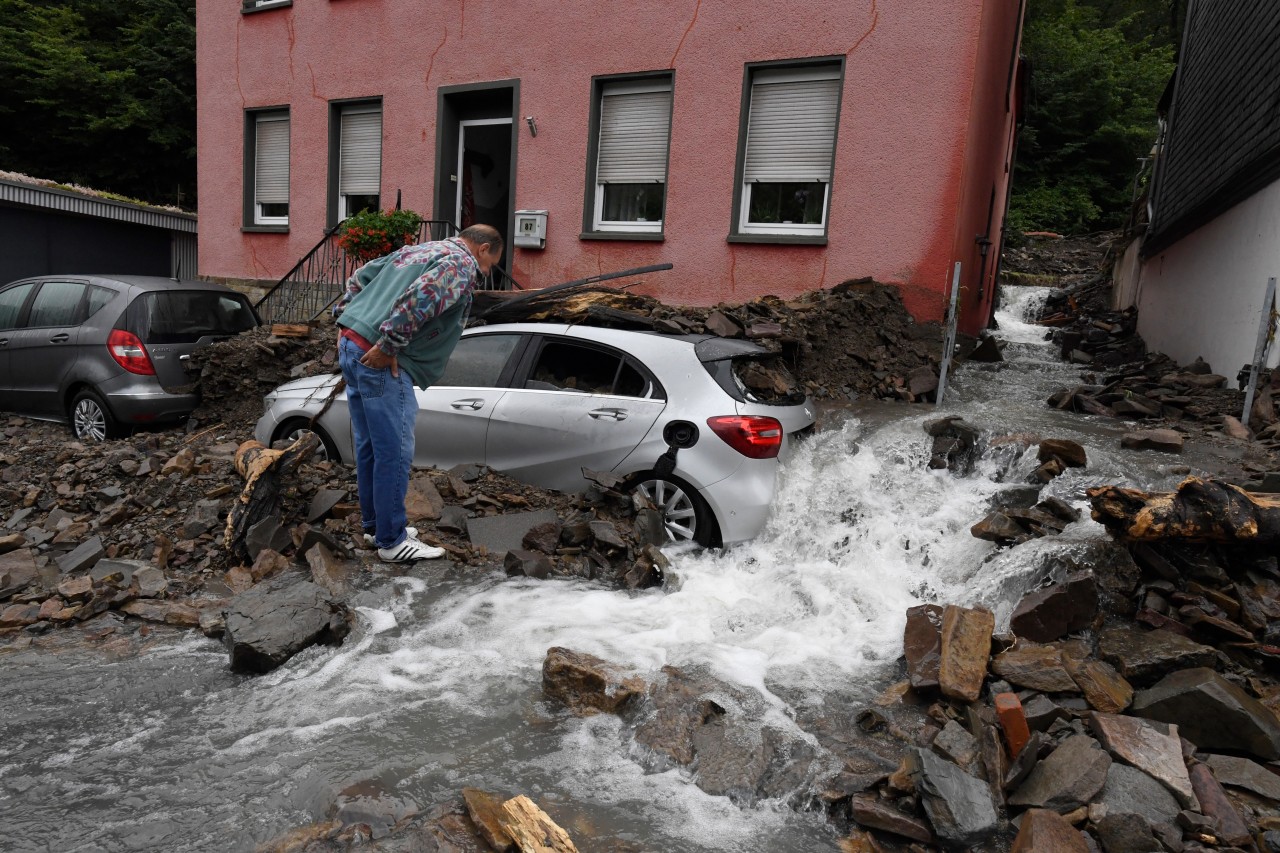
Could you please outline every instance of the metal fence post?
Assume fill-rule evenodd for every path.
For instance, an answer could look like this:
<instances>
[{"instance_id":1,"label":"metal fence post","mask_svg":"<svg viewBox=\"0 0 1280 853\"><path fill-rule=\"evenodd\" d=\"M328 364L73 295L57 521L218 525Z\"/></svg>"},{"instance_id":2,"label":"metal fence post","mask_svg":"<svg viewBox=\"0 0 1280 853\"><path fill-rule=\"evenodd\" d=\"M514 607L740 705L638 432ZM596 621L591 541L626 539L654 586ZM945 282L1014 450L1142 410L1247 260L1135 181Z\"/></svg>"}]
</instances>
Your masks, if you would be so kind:
<instances>
[{"instance_id":1,"label":"metal fence post","mask_svg":"<svg viewBox=\"0 0 1280 853\"><path fill-rule=\"evenodd\" d=\"M960 288L961 262L956 261L954 270L944 337L942 357L939 380L936 395L936 406L940 407L943 403L946 387L948 372L954 350L958 323L957 312L958 292Z\"/></svg>"},{"instance_id":2,"label":"metal fence post","mask_svg":"<svg viewBox=\"0 0 1280 853\"><path fill-rule=\"evenodd\" d=\"M1271 324L1274 311L1276 286L1277 281L1275 277L1269 277L1262 307L1260 324L1250 371L1241 423L1247 428L1249 422L1259 373L1265 365L1271 341Z\"/></svg>"}]
</instances>

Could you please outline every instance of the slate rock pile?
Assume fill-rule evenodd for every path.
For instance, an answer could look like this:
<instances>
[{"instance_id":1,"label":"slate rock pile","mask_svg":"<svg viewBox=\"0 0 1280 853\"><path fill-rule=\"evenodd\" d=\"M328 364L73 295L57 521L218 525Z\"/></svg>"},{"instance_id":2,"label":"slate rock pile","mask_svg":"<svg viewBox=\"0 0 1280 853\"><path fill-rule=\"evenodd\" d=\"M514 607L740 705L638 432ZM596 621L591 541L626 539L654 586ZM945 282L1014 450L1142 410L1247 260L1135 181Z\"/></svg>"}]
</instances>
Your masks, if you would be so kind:
<instances>
[{"instance_id":1,"label":"slate rock pile","mask_svg":"<svg viewBox=\"0 0 1280 853\"><path fill-rule=\"evenodd\" d=\"M55 629L75 628L96 636L137 633L145 624L199 629L228 643L233 666L250 672L270 668L311 642L339 642L351 620L343 602L353 589L374 581L383 568L361 533L351 470L333 462L305 462L283 484L277 511L249 532L250 559L242 564L223 545L226 516L244 485L232 464L237 445L228 432L155 431L94 445L66 441L65 427L12 417L0 431L0 642L28 642ZM621 484L606 478L583 495L566 495L534 488L478 466L460 466L452 471L420 471L413 474L407 509L422 538L445 547L454 566L542 577L588 577L610 586L636 588L662 583L667 563L655 545L663 539L657 510L620 491ZM276 614L257 627L228 630L243 623L227 615ZM495 548L485 525L500 526L510 540ZM281 600L249 604L275 584ZM242 640L258 633L267 638L250 651Z\"/></svg>"},{"instance_id":2,"label":"slate rock pile","mask_svg":"<svg viewBox=\"0 0 1280 853\"><path fill-rule=\"evenodd\" d=\"M1116 232L1104 232L1096 234L1072 237L1049 233L1035 233L1022 235L1006 234L1006 241L1001 257L1000 275L1002 280L1014 284L1069 287L1085 287L1098 281L1105 262L1113 254L1113 246L1120 235Z\"/></svg>"},{"instance_id":3,"label":"slate rock pile","mask_svg":"<svg viewBox=\"0 0 1280 853\"><path fill-rule=\"evenodd\" d=\"M1267 372L1259 378L1255 402L1246 423L1242 423L1245 373L1241 372L1228 376L1213 373L1201 358L1182 366L1164 354L1149 352L1137 331L1137 309L1114 311L1109 306L1111 281L1101 274L1093 279L1057 290L1048 297L1038 322L1049 327L1062 359L1080 365L1086 372L1083 383L1056 391L1046 402L1057 409L1140 422L1142 427L1124 446L1180 453L1186 434L1212 432L1237 440L1256 439L1267 452L1280 451L1280 425L1277 421L1273 377Z\"/></svg>"},{"instance_id":4,"label":"slate rock pile","mask_svg":"<svg viewBox=\"0 0 1280 853\"><path fill-rule=\"evenodd\" d=\"M957 846L1001 845L1013 835L1012 851L1280 850L1280 685L1276 678L1280 650L1280 571L1270 550L1254 546L1209 547L1173 542L1134 544L1102 541L1053 557L1042 569L1049 584L1025 595L1010 615L1008 633L996 634L994 616L984 609L926 604L908 610L904 641L908 677L901 703L931 703L914 749L894 774L834 806L834 817L851 825L849 850L873 850L878 840Z\"/></svg>"},{"instance_id":5,"label":"slate rock pile","mask_svg":"<svg viewBox=\"0 0 1280 853\"><path fill-rule=\"evenodd\" d=\"M197 385L202 403L191 416L192 428L204 429L220 424L244 439L251 437L254 425L263 412L263 397L276 387L293 379L336 371L337 327L327 315L313 325L306 336L279 336L272 334L270 325L259 327L236 336L193 351L190 360L192 371L198 371Z\"/></svg>"},{"instance_id":6,"label":"slate rock pile","mask_svg":"<svg viewBox=\"0 0 1280 853\"><path fill-rule=\"evenodd\" d=\"M898 771L835 806L835 818L851 825L849 850L874 850L878 842L1001 849L1012 835L1012 851L1280 850L1280 791L1274 762L1280 757L1280 722L1275 713L1280 692L1256 641L1245 643L1220 623L1139 616L1139 625L1118 618L1107 600L1123 594L1133 612L1202 614L1221 605L1267 609L1280 604L1275 577L1257 573L1231 596L1183 576L1178 584L1150 570L1151 560L1133 561L1124 545L1103 546L1086 560L1059 562L1049 573L1057 582L1026 595L1011 614L1009 633L996 635L994 614L983 609L926 604L909 609L904 638L909 688L901 701L929 703L926 723Z\"/></svg>"}]
</instances>

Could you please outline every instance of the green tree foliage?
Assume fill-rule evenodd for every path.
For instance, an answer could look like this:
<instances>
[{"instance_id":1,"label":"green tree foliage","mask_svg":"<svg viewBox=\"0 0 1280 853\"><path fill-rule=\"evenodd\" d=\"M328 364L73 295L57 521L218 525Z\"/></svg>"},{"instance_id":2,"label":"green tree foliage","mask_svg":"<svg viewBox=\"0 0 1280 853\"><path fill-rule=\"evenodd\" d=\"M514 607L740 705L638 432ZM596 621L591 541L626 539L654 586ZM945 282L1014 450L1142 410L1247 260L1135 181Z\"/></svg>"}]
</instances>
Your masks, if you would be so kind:
<instances>
[{"instance_id":1,"label":"green tree foliage","mask_svg":"<svg viewBox=\"0 0 1280 853\"><path fill-rule=\"evenodd\" d=\"M0 123L8 129L0 138L0 169L106 190L158 203L195 207L195 4L187 0L0 0Z\"/></svg>"},{"instance_id":2,"label":"green tree foliage","mask_svg":"<svg viewBox=\"0 0 1280 853\"><path fill-rule=\"evenodd\" d=\"M1049 229L1068 233L1079 233L1122 225L1129 208L1140 158L1148 154L1157 134L1156 105L1174 69L1174 45L1177 39L1179 4L1154 0L1039 0L1031 0L1025 29L1023 52L1032 62L1033 82L1020 142L1008 225L1015 230Z\"/></svg>"}]
</instances>

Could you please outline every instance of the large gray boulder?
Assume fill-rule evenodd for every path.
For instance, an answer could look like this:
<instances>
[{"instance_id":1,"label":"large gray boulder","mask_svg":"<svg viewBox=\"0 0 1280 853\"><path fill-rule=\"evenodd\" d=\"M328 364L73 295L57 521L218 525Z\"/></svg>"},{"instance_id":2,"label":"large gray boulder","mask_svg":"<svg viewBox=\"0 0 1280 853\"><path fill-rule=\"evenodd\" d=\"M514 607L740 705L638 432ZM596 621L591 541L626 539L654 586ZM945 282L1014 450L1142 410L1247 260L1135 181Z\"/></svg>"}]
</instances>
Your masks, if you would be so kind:
<instances>
[{"instance_id":1,"label":"large gray boulder","mask_svg":"<svg viewBox=\"0 0 1280 853\"><path fill-rule=\"evenodd\" d=\"M1090 625L1097 612L1098 604L1097 584L1092 572L1083 571L1070 574L1065 582L1029 593L1018 604L1010 617L1010 630L1020 637L1039 643L1051 642L1067 634L1083 630Z\"/></svg>"},{"instance_id":2,"label":"large gray boulder","mask_svg":"<svg viewBox=\"0 0 1280 853\"><path fill-rule=\"evenodd\" d=\"M989 836L996 828L998 819L988 786L950 762L924 749L917 749L908 755L910 771L935 834L945 845L966 847L976 844Z\"/></svg>"},{"instance_id":3,"label":"large gray boulder","mask_svg":"<svg viewBox=\"0 0 1280 853\"><path fill-rule=\"evenodd\" d=\"M232 599L224 612L225 624L224 641L229 651L231 668L236 671L262 673L278 667L299 651L316 643L339 644L350 630L350 614L345 604L336 600L322 587L295 574L286 574L258 585Z\"/></svg>"},{"instance_id":4,"label":"large gray boulder","mask_svg":"<svg viewBox=\"0 0 1280 853\"><path fill-rule=\"evenodd\" d=\"M1043 808L1065 813L1088 803L1103 788L1112 762L1110 755L1099 747L1096 741L1085 735L1075 735L1066 739L1046 758L1038 763L1028 778L1008 800L1011 806Z\"/></svg>"},{"instance_id":5,"label":"large gray boulder","mask_svg":"<svg viewBox=\"0 0 1280 853\"><path fill-rule=\"evenodd\" d=\"M1106 806L1107 814L1139 814L1150 824L1172 824L1181 809L1176 799L1160 782L1138 769L1116 762L1111 765L1107 772L1106 783L1096 801Z\"/></svg>"},{"instance_id":6,"label":"large gray boulder","mask_svg":"<svg viewBox=\"0 0 1280 853\"><path fill-rule=\"evenodd\" d=\"M1172 673L1150 688L1136 693L1131 711L1134 715L1177 725L1181 735L1202 749L1217 749L1248 752L1268 760L1280 759L1280 720L1261 703L1211 669L1200 667Z\"/></svg>"},{"instance_id":7,"label":"large gray boulder","mask_svg":"<svg viewBox=\"0 0 1280 853\"><path fill-rule=\"evenodd\" d=\"M645 762L654 770L666 770L672 763L693 768L695 785L714 796L727 796L736 803L750 805L760 799L786 797L808 786L820 768L822 752L794 728L779 728L770 718L772 709L760 693L723 682L701 670L682 670L668 665L651 685L642 713L644 719L635 732L636 741L650 750Z\"/></svg>"},{"instance_id":8,"label":"large gray boulder","mask_svg":"<svg viewBox=\"0 0 1280 853\"><path fill-rule=\"evenodd\" d=\"M1173 669L1211 666L1218 656L1216 650L1169 631L1146 631L1125 627L1106 630L1099 636L1099 656L1114 666L1131 683L1148 684Z\"/></svg>"},{"instance_id":9,"label":"large gray boulder","mask_svg":"<svg viewBox=\"0 0 1280 853\"><path fill-rule=\"evenodd\" d=\"M1095 712L1091 716L1092 729L1103 745L1117 758L1141 770L1166 786L1184 808L1199 809L1185 763L1177 727L1169 726L1135 717Z\"/></svg>"}]
</instances>

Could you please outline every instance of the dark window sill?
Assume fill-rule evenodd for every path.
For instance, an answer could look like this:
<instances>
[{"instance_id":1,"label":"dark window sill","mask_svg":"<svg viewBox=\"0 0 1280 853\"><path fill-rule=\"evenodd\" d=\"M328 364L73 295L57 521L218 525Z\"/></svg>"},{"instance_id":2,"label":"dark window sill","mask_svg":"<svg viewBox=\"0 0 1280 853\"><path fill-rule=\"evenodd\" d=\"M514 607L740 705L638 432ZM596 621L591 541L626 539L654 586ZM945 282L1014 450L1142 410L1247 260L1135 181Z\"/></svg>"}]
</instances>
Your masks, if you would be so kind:
<instances>
[{"instance_id":1,"label":"dark window sill","mask_svg":"<svg viewBox=\"0 0 1280 853\"><path fill-rule=\"evenodd\" d=\"M729 234L726 241L732 243L755 244L804 245L826 246L828 242L827 236L805 235L753 234Z\"/></svg>"},{"instance_id":2,"label":"dark window sill","mask_svg":"<svg viewBox=\"0 0 1280 853\"><path fill-rule=\"evenodd\" d=\"M579 240L618 241L649 242L662 242L666 239L663 233L620 232L604 231L584 231L579 234Z\"/></svg>"},{"instance_id":3,"label":"dark window sill","mask_svg":"<svg viewBox=\"0 0 1280 853\"><path fill-rule=\"evenodd\" d=\"M241 229L242 233L289 233L289 225L244 225Z\"/></svg>"},{"instance_id":4,"label":"dark window sill","mask_svg":"<svg viewBox=\"0 0 1280 853\"><path fill-rule=\"evenodd\" d=\"M293 5L292 0L279 0L279 2L273 2L267 5L257 6L252 5L248 6L242 5L241 10L242 14L252 14L290 7Z\"/></svg>"}]
</instances>

